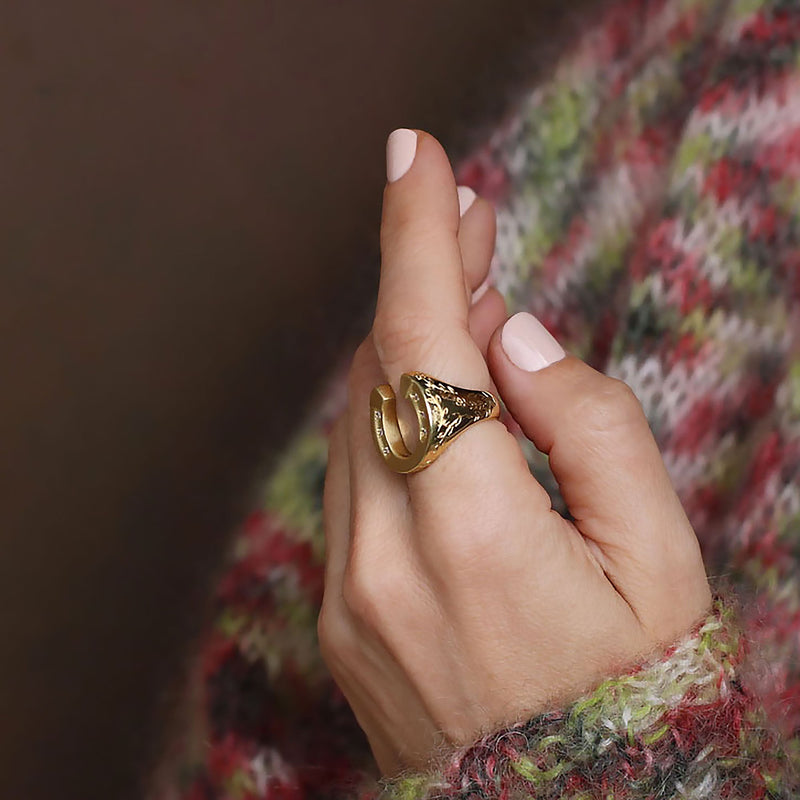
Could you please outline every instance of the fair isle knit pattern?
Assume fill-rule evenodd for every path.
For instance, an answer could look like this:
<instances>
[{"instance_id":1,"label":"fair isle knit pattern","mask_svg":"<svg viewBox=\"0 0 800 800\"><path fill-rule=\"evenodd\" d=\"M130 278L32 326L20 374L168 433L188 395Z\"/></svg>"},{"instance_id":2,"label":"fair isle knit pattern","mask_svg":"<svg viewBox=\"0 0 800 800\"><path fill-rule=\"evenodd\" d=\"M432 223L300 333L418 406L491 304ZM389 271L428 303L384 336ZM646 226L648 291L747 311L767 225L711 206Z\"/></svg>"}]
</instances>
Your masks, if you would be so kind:
<instances>
[{"instance_id":1,"label":"fair isle knit pattern","mask_svg":"<svg viewBox=\"0 0 800 800\"><path fill-rule=\"evenodd\" d=\"M718 602L714 613L662 658L627 675L610 679L563 712L557 710L488 736L447 764L441 773L399 779L388 786L382 800L425 797L448 798L498 797L581 798L761 797L767 784L776 789L771 773L780 768L779 759L761 755L776 743L748 717L748 698L734 677L743 641L731 631L730 611ZM720 786L736 787L737 795L718 794ZM752 775L752 762L760 763L758 775Z\"/></svg>"},{"instance_id":2,"label":"fair isle knit pattern","mask_svg":"<svg viewBox=\"0 0 800 800\"><path fill-rule=\"evenodd\" d=\"M430 773L377 782L363 735L319 658L315 627L322 589L323 544L321 506L329 430L343 407L345 362L333 375L323 404L299 431L268 483L264 508L245 523L216 594L218 612L197 664L192 720L179 744L182 768L154 792L165 800L236 800L358 797L625 800L793 798L800 796L800 190L800 2L796 0L615 0L597 27L585 33L547 83L530 91L456 170L457 178L496 203L499 235L491 275L513 311L530 310L575 355L630 384L641 401L677 490L699 537L710 576L727 582L711 614L671 648L624 675L613 676L574 703L488 735L436 765ZM533 472L564 510L545 458L520 438Z\"/></svg>"}]
</instances>

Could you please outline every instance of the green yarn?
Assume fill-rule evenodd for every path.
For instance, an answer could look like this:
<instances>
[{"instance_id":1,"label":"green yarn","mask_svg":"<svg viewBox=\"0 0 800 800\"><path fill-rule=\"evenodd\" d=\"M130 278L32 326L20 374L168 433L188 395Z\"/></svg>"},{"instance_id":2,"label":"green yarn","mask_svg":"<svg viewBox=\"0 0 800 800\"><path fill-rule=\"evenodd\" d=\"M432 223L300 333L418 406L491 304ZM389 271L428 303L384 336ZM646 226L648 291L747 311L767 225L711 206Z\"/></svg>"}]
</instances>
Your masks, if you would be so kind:
<instances>
[{"instance_id":1,"label":"green yarn","mask_svg":"<svg viewBox=\"0 0 800 800\"><path fill-rule=\"evenodd\" d=\"M300 539L309 539L322 556L323 535L322 522L322 491L327 463L328 439L320 430L309 428L301 431L287 448L282 459L276 466L266 487L266 509L283 520L288 528L300 534Z\"/></svg>"}]
</instances>

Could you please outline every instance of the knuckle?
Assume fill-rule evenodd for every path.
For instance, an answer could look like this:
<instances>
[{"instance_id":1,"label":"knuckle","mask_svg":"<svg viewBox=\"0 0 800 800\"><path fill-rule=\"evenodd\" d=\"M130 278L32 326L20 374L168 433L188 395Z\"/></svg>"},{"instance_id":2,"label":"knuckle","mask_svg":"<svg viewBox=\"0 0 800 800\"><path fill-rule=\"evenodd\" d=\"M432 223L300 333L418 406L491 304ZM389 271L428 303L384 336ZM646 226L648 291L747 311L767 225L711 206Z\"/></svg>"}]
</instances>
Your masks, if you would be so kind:
<instances>
[{"instance_id":1,"label":"knuckle","mask_svg":"<svg viewBox=\"0 0 800 800\"><path fill-rule=\"evenodd\" d=\"M377 315L373 330L375 346L379 359L383 365L390 365L412 358L416 360L425 360L431 356L437 337L434 324L428 315L410 312L401 314Z\"/></svg>"},{"instance_id":2,"label":"knuckle","mask_svg":"<svg viewBox=\"0 0 800 800\"><path fill-rule=\"evenodd\" d=\"M317 636L320 646L321 651L329 650L331 643L335 641L335 636L332 635L332 629L334 624L331 618L330 606L324 601L317 618Z\"/></svg>"},{"instance_id":3,"label":"knuckle","mask_svg":"<svg viewBox=\"0 0 800 800\"><path fill-rule=\"evenodd\" d=\"M349 398L355 397L364 391L365 385L371 385L375 362L374 346L368 337L360 343L353 356L347 378L347 389Z\"/></svg>"},{"instance_id":4,"label":"knuckle","mask_svg":"<svg viewBox=\"0 0 800 800\"><path fill-rule=\"evenodd\" d=\"M342 587L342 596L344 604L351 616L374 633L382 637L395 627L402 610L408 611L411 597L409 587L411 575L397 563L386 562L361 554L356 547L351 553L343 576Z\"/></svg>"},{"instance_id":5,"label":"knuckle","mask_svg":"<svg viewBox=\"0 0 800 800\"><path fill-rule=\"evenodd\" d=\"M637 425L645 420L643 409L635 393L625 382L615 378L605 377L601 384L594 392L588 393L579 399L576 419L580 419L587 429L604 433L633 425Z\"/></svg>"},{"instance_id":6,"label":"knuckle","mask_svg":"<svg viewBox=\"0 0 800 800\"><path fill-rule=\"evenodd\" d=\"M317 621L317 634L320 651L324 661L330 665L346 661L347 655L352 649L352 642L342 613L338 611L328 602L323 601Z\"/></svg>"},{"instance_id":7,"label":"knuckle","mask_svg":"<svg viewBox=\"0 0 800 800\"><path fill-rule=\"evenodd\" d=\"M413 228L414 221L413 212L407 204L396 203L393 208L391 218L385 217L380 229L380 251L384 256L397 249L401 240L409 236Z\"/></svg>"},{"instance_id":8,"label":"knuckle","mask_svg":"<svg viewBox=\"0 0 800 800\"><path fill-rule=\"evenodd\" d=\"M352 359L350 371L351 374L361 374L372 366L374 359L374 348L369 336L361 341L354 354Z\"/></svg>"},{"instance_id":9,"label":"knuckle","mask_svg":"<svg viewBox=\"0 0 800 800\"><path fill-rule=\"evenodd\" d=\"M420 214L420 210L417 203L399 201L396 197L392 205L391 215L384 218L380 231L380 249L383 256L393 257L397 256L408 257L418 256L425 253L431 241L437 239L441 232L439 227Z\"/></svg>"},{"instance_id":10,"label":"knuckle","mask_svg":"<svg viewBox=\"0 0 800 800\"><path fill-rule=\"evenodd\" d=\"M379 629L383 617L383 605L379 583L375 578L370 577L370 572L349 564L343 577L342 592L343 600L345 605L352 616L371 629Z\"/></svg>"}]
</instances>

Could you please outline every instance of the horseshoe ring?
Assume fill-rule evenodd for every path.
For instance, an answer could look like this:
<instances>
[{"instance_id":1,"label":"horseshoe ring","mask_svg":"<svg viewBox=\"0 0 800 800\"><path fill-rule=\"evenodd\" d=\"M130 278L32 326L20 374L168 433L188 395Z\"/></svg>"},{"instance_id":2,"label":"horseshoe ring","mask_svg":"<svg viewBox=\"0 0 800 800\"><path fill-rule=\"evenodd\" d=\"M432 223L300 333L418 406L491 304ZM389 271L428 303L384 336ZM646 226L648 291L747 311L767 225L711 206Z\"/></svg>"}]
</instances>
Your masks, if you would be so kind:
<instances>
[{"instance_id":1,"label":"horseshoe ring","mask_svg":"<svg viewBox=\"0 0 800 800\"><path fill-rule=\"evenodd\" d=\"M410 448L404 440L398 424L395 394L390 384L383 384L373 388L370 397L371 421L374 440L379 453L392 471L405 474L419 471L430 465L453 440L457 436L472 425L486 419L498 418L500 413L499 402L492 393L453 386L424 373L402 373L400 381L400 394L410 401L416 413L418 424L417 441Z\"/></svg>"}]
</instances>

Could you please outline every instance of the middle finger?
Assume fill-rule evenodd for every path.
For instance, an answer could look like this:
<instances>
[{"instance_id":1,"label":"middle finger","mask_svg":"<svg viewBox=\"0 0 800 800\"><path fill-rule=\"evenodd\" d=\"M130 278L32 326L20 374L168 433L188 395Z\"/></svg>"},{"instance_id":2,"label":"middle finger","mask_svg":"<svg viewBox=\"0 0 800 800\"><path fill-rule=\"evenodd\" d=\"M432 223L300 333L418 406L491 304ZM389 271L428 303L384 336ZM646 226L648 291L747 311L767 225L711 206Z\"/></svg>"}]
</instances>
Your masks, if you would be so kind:
<instances>
[{"instance_id":1,"label":"middle finger","mask_svg":"<svg viewBox=\"0 0 800 800\"><path fill-rule=\"evenodd\" d=\"M373 330L375 347L387 379L395 387L402 372L422 371L448 382L472 388L489 389L489 374L484 359L469 335L467 294L458 236L460 218L456 184L449 161L441 145L425 132L401 129L392 133L387 144L387 167L389 182L385 188L381 229L381 275ZM391 180L401 156L410 163L405 173Z\"/></svg>"},{"instance_id":2,"label":"middle finger","mask_svg":"<svg viewBox=\"0 0 800 800\"><path fill-rule=\"evenodd\" d=\"M381 235L381 276L373 334L376 350L385 376L396 391L401 373L421 371L459 387L489 391L493 388L487 365L469 330L469 314L458 234L459 226L458 195L452 169L442 146L430 134L402 129L391 134L387 147L388 184L385 189ZM517 443L500 422L492 419L473 426L458 436L434 465L407 476L411 498L439 508L452 507L459 499L472 501L500 478L504 467L531 477ZM398 412L409 407L405 402L398 402ZM442 503L443 492L448 495L448 503Z\"/></svg>"}]
</instances>

